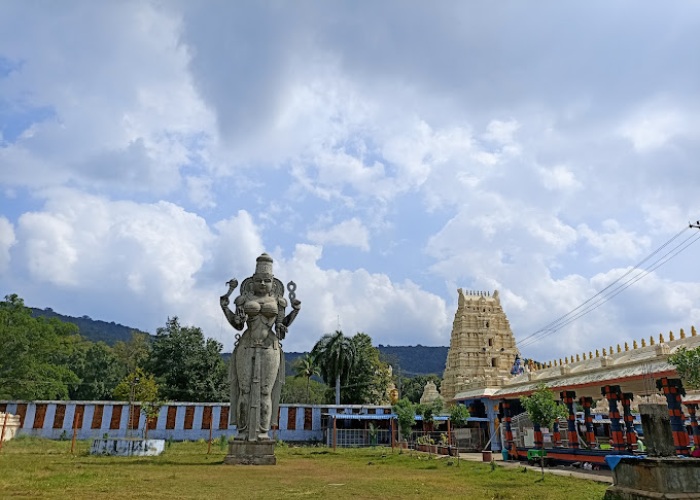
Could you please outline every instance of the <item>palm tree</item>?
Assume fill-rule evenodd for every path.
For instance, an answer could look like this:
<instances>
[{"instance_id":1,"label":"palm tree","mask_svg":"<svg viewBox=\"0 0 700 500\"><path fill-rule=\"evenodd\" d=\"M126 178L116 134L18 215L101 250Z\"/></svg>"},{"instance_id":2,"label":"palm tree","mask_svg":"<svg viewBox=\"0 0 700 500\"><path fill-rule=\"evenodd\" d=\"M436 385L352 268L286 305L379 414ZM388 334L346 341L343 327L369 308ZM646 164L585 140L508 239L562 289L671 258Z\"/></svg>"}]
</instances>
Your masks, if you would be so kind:
<instances>
[{"instance_id":1,"label":"palm tree","mask_svg":"<svg viewBox=\"0 0 700 500\"><path fill-rule=\"evenodd\" d=\"M340 404L340 389L341 379L347 380L356 360L356 352L355 345L350 337L345 337L341 330L331 334L325 334L315 345L311 352L320 370L320 373L325 383L329 384L335 381L336 393L335 402L336 406Z\"/></svg>"},{"instance_id":2,"label":"palm tree","mask_svg":"<svg viewBox=\"0 0 700 500\"><path fill-rule=\"evenodd\" d=\"M320 370L312 353L308 353L297 359L294 365L295 377L304 377L308 380L306 386L307 392L307 398L306 403L310 402L310 381L311 377L320 375Z\"/></svg>"}]
</instances>

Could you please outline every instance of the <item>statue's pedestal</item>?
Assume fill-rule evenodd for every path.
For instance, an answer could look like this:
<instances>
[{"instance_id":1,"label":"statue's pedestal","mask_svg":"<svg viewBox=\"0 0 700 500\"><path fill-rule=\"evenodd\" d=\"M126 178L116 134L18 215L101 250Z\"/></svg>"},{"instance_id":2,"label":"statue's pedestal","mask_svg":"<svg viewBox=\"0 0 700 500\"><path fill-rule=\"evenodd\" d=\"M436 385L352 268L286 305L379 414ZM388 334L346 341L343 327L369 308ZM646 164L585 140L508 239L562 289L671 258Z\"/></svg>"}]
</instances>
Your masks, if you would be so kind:
<instances>
[{"instance_id":1,"label":"statue's pedestal","mask_svg":"<svg viewBox=\"0 0 700 500\"><path fill-rule=\"evenodd\" d=\"M224 460L224 464L235 465L276 465L276 459L274 452L275 441L271 440L267 441L248 441L232 439L229 442L229 450L227 455Z\"/></svg>"},{"instance_id":2,"label":"statue's pedestal","mask_svg":"<svg viewBox=\"0 0 700 500\"><path fill-rule=\"evenodd\" d=\"M700 460L692 458L662 458L652 457L643 459L627 458L622 458L619 463L613 470L613 476L614 484L606 490L605 500L618 500L669 499L700 499Z\"/></svg>"}]
</instances>

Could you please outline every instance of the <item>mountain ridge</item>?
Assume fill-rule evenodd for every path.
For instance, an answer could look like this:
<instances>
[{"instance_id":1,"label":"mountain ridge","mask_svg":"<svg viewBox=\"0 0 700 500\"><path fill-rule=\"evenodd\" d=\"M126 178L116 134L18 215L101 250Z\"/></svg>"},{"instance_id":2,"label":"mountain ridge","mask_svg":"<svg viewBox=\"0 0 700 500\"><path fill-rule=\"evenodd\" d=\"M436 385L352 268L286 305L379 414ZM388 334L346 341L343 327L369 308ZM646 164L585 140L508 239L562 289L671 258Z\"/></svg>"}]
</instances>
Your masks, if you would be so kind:
<instances>
[{"instance_id":1,"label":"mountain ridge","mask_svg":"<svg viewBox=\"0 0 700 500\"><path fill-rule=\"evenodd\" d=\"M381 359L391 365L395 375L405 377L433 374L441 376L444 371L448 348L443 346L423 346L419 344L415 346L393 346L380 344L376 347L379 349ZM103 341L112 347L118 341L128 342L133 331L154 337L147 332L113 322L92 319L88 316L76 317L60 314L49 308L41 309L31 307L32 315L36 317L56 318L62 321L74 324L78 327L80 335L93 342ZM286 375L293 375L293 364L296 359L306 354L306 352L286 352ZM222 357L227 361L232 353L222 353Z\"/></svg>"}]
</instances>

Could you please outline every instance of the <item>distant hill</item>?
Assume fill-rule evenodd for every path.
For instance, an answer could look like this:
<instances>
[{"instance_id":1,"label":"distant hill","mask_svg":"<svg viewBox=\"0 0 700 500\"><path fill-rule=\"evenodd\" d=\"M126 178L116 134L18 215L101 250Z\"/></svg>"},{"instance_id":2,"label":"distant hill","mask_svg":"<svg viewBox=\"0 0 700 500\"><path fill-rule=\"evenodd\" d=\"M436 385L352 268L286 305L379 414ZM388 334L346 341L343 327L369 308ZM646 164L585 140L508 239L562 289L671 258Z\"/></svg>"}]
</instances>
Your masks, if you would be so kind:
<instances>
[{"instance_id":1,"label":"distant hill","mask_svg":"<svg viewBox=\"0 0 700 500\"><path fill-rule=\"evenodd\" d=\"M416 375L420 375L435 374L441 377L444 371L447 355L448 347L428 347L419 345L415 346L387 346L379 345L380 357L392 366L394 375L400 375L404 377L412 377ZM287 375L293 375L292 365L297 358L306 354L297 352L285 353L286 367L286 371Z\"/></svg>"},{"instance_id":2,"label":"distant hill","mask_svg":"<svg viewBox=\"0 0 700 500\"><path fill-rule=\"evenodd\" d=\"M56 318L62 321L75 324L79 329L79 333L84 337L93 342L103 341L109 345L113 345L118 341L129 341L131 337L131 332L136 331L140 333L146 333L133 328L112 322L107 322L99 320L94 320L88 316L74 317L60 314L55 312L50 308L43 309L31 308L33 317Z\"/></svg>"},{"instance_id":3,"label":"distant hill","mask_svg":"<svg viewBox=\"0 0 700 500\"><path fill-rule=\"evenodd\" d=\"M441 377L444 371L447 355L448 347L406 346L389 346L379 345L378 348L382 359L393 367L394 374L409 377L420 375L435 374ZM81 335L94 342L103 341L109 345L113 345L118 341L130 341L132 331L142 332L134 328L112 322L107 322L93 319L88 316L74 317L60 314L55 312L50 308L43 309L31 308L33 316L38 317L57 318L62 321L75 324L79 329ZM301 352L285 352L287 375L293 375L292 366L295 360L307 353ZM231 352L225 352L221 354L226 361L230 358Z\"/></svg>"}]
</instances>

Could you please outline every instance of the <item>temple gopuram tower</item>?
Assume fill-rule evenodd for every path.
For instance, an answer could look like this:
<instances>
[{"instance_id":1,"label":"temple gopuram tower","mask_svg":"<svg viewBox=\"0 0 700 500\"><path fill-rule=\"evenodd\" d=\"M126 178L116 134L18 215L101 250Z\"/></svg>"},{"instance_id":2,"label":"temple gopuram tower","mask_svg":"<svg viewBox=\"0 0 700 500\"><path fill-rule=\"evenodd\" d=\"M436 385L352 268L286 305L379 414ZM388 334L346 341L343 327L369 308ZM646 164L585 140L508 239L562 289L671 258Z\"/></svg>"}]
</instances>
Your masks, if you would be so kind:
<instances>
[{"instance_id":1,"label":"temple gopuram tower","mask_svg":"<svg viewBox=\"0 0 700 500\"><path fill-rule=\"evenodd\" d=\"M464 291L460 288L458 292L458 306L454 319L450 342L441 390L445 402L450 402L458 393L471 389L486 387L501 387L510 376L510 371L518 353L514 337L508 320L502 308L497 289L492 296L489 292L477 291Z\"/></svg>"}]
</instances>

